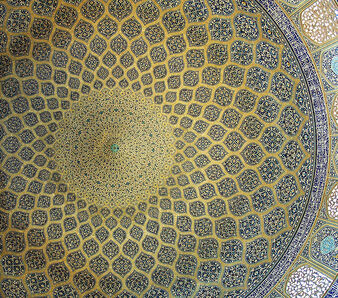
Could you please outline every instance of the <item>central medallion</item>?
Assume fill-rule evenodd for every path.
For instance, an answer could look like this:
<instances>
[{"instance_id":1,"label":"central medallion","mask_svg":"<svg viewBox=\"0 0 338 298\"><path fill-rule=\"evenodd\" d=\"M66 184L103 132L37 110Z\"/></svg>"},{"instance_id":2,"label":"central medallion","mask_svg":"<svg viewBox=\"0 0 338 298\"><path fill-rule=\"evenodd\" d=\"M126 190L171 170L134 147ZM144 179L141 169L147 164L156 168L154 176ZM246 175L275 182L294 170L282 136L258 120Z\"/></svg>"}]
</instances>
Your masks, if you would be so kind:
<instances>
[{"instance_id":1,"label":"central medallion","mask_svg":"<svg viewBox=\"0 0 338 298\"><path fill-rule=\"evenodd\" d=\"M141 94L115 89L93 93L88 97L74 104L70 111L66 113L58 131L55 145L56 161L65 181L82 197L86 197L89 201L112 207L118 206L123 207L137 202L143 198L147 198L156 188L167 174L172 164L173 140L171 133L171 127L164 116L160 114L160 110L151 104L151 99L146 98Z\"/></svg>"},{"instance_id":2,"label":"central medallion","mask_svg":"<svg viewBox=\"0 0 338 298\"><path fill-rule=\"evenodd\" d=\"M116 144L112 144L111 147L111 151L114 153L118 152L119 148L120 147Z\"/></svg>"}]
</instances>

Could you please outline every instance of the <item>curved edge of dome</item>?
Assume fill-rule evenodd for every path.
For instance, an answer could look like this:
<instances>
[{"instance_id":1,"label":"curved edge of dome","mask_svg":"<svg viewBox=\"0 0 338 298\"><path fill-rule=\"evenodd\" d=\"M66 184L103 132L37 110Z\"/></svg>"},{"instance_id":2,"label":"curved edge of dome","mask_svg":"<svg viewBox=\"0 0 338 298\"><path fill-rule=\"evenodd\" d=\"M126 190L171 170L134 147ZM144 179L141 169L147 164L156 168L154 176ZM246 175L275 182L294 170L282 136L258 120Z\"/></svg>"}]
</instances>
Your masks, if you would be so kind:
<instances>
[{"instance_id":1,"label":"curved edge of dome","mask_svg":"<svg viewBox=\"0 0 338 298\"><path fill-rule=\"evenodd\" d=\"M328 125L328 117L325 105L325 100L320 81L312 61L306 47L299 34L291 22L279 6L272 0L256 0L259 5L271 16L287 39L297 58L302 70L307 83L313 107L315 117L316 133L316 144L317 150L315 160L314 178L310 194L309 202L296 234L290 243L286 251L267 277L254 289L248 295L248 297L263 297L268 294L271 290L281 279L297 256L305 242L315 220L321 201L325 185L325 179L327 174L329 146Z\"/></svg>"}]
</instances>

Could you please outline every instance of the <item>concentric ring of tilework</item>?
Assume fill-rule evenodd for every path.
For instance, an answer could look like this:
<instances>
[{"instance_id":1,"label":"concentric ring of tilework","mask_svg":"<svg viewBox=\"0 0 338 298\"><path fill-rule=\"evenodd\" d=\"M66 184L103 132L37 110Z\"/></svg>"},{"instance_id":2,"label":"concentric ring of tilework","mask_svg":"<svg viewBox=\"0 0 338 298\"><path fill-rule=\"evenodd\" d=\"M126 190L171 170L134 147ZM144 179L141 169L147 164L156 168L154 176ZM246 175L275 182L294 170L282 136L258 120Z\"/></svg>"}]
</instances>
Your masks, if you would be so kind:
<instances>
[{"instance_id":1,"label":"concentric ring of tilework","mask_svg":"<svg viewBox=\"0 0 338 298\"><path fill-rule=\"evenodd\" d=\"M1 66L1 160L5 163L1 173L0 229L3 233L0 244L2 270L5 274L0 283L1 290L13 289L21 295L39 294L100 295L188 296L213 294L227 296L264 296L290 266L312 225L324 186L327 160L327 125L323 100L316 74L304 46L290 23L279 8L271 2L260 3L265 9L255 2L198 0L142 1L117 0L105 3L98 0L33 1L11 0L2 9L1 21L9 30L0 32ZM176 151L170 173L153 196L140 198L139 204L109 208L94 204L77 192L72 193L55 161L54 144L62 141L56 132L78 100L104 89L131 89L133 93L141 92L166 114L172 127ZM84 122L73 116L75 131ZM96 134L89 134L88 142L97 143ZM98 164L94 153L87 163ZM102 182L110 177L102 168ZM122 121L120 127L123 131L129 124ZM14 20L18 14L21 19L16 26ZM107 156L120 153L107 150ZM85 137L77 145L87 142Z\"/></svg>"},{"instance_id":2,"label":"concentric ring of tilework","mask_svg":"<svg viewBox=\"0 0 338 298\"><path fill-rule=\"evenodd\" d=\"M56 142L54 147L56 151L55 159L65 180L79 196L86 197L92 202L102 206L107 205L112 208L117 206L124 207L137 203L140 197L146 197L153 187L152 193L156 192L155 188L167 176L172 163L171 155L173 138L171 134L171 129L165 116L160 116L160 107L152 107L152 102L146 99L140 94L114 89L111 93L107 90L95 93L77 103L73 104L72 109L69 113L65 113L64 118L56 135ZM118 146L113 150L113 146Z\"/></svg>"},{"instance_id":3,"label":"concentric ring of tilework","mask_svg":"<svg viewBox=\"0 0 338 298\"><path fill-rule=\"evenodd\" d=\"M323 193L325 182L328 160L328 121L325 107L324 96L321 89L319 80L316 72L306 48L290 21L277 5L272 1L258 1L262 6L271 16L285 35L293 50L302 68L308 87L310 91L314 110L314 114L316 118L316 139L317 149L315 161L316 162L314 178L309 203L297 233L291 242L285 254L280 258L278 263L273 269L265 280L250 295L253 297L262 297L278 282L297 256L314 222L316 214L318 210Z\"/></svg>"}]
</instances>

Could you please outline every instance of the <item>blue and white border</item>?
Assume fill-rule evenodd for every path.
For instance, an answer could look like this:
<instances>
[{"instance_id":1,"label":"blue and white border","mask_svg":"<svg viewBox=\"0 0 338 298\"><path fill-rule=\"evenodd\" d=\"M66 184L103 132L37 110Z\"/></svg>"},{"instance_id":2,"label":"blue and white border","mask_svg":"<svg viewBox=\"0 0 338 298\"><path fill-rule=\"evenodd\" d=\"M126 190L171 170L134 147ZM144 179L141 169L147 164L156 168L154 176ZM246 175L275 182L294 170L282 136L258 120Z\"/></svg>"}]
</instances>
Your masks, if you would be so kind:
<instances>
[{"instance_id":1,"label":"blue and white border","mask_svg":"<svg viewBox=\"0 0 338 298\"><path fill-rule=\"evenodd\" d=\"M328 165L329 147L328 124L328 120L324 97L318 76L307 49L299 35L291 22L279 6L272 0L256 0L272 18L284 35L294 52L299 62L309 89L314 111L316 130L316 140L317 146L316 165L311 193L309 198L309 202L303 218L297 231L288 248L281 258L263 281L254 289L249 293L248 297L264 297L281 279L298 255L307 238L315 220L321 201L325 185Z\"/></svg>"}]
</instances>

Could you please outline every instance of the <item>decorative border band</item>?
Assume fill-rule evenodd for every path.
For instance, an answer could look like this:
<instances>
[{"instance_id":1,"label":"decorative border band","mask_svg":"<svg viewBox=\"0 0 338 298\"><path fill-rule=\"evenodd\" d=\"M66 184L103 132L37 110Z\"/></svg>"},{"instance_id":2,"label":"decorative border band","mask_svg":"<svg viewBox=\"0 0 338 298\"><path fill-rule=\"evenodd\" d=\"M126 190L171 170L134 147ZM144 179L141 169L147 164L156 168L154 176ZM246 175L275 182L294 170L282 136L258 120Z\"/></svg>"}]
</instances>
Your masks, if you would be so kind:
<instances>
[{"instance_id":1,"label":"decorative border band","mask_svg":"<svg viewBox=\"0 0 338 298\"><path fill-rule=\"evenodd\" d=\"M316 130L317 153L316 157L316 166L314 175L313 184L308 205L303 218L295 235L287 250L266 278L254 289L249 293L248 297L264 297L281 279L296 258L306 240L315 220L319 208L325 185L328 163L329 146L328 129L328 120L324 97L318 76L307 49L299 35L291 22L279 6L272 0L256 0L262 7L273 19L283 33L294 52L299 62L309 89L314 111Z\"/></svg>"}]
</instances>

